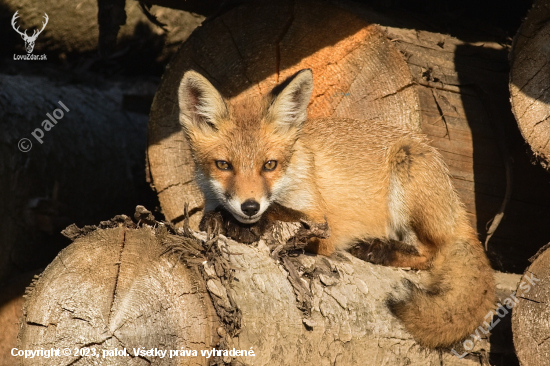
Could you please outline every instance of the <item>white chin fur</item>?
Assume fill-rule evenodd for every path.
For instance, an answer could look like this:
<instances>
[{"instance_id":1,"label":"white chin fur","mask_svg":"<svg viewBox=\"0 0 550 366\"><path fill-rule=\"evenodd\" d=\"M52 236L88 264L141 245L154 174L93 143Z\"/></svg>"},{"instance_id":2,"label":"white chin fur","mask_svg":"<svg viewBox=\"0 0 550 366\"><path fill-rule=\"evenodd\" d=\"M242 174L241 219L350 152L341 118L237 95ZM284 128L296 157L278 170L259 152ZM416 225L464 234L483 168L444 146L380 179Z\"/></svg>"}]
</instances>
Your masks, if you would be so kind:
<instances>
[{"instance_id":1,"label":"white chin fur","mask_svg":"<svg viewBox=\"0 0 550 366\"><path fill-rule=\"evenodd\" d=\"M240 222L246 224L251 224L257 222L261 217L261 213L260 215L256 215L251 217L236 215L234 212L230 211L233 216Z\"/></svg>"},{"instance_id":2,"label":"white chin fur","mask_svg":"<svg viewBox=\"0 0 550 366\"><path fill-rule=\"evenodd\" d=\"M247 216L242 213L241 208L241 203L236 199L232 199L226 202L228 204L224 204L225 208L240 222L246 224L252 224L258 221L269 205L268 201L262 198L260 201L260 210L255 215L251 216Z\"/></svg>"}]
</instances>

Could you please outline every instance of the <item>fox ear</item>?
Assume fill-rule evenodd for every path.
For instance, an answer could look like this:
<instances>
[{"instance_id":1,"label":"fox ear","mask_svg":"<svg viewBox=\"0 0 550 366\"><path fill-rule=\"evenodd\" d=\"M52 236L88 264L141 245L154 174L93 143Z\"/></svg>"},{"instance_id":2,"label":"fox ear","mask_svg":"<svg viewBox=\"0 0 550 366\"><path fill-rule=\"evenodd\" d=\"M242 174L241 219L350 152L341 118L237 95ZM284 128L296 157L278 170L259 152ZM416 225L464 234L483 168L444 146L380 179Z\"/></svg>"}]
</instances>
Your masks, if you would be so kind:
<instances>
[{"instance_id":1,"label":"fox ear","mask_svg":"<svg viewBox=\"0 0 550 366\"><path fill-rule=\"evenodd\" d=\"M276 124L277 128L283 131L287 131L291 128L300 128L307 117L307 106L309 102L313 88L313 78L311 69L304 69L293 75L295 76L281 85L282 90L278 94L273 100L267 112L267 118L268 122Z\"/></svg>"},{"instance_id":2,"label":"fox ear","mask_svg":"<svg viewBox=\"0 0 550 366\"><path fill-rule=\"evenodd\" d=\"M228 109L222 97L215 87L205 78L195 71L187 71L184 75L179 87L178 94L178 100L180 111L179 121L188 132L197 127L203 131L210 129L218 129L220 121L228 117Z\"/></svg>"}]
</instances>

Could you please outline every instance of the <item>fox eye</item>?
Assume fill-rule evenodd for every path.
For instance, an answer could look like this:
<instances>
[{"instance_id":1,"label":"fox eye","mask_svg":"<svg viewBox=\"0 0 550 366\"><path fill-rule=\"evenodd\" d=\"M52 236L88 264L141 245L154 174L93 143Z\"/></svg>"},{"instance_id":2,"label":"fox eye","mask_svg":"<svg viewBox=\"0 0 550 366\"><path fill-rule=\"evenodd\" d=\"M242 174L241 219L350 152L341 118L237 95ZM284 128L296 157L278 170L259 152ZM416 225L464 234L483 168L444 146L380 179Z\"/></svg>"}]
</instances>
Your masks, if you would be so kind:
<instances>
[{"instance_id":1,"label":"fox eye","mask_svg":"<svg viewBox=\"0 0 550 366\"><path fill-rule=\"evenodd\" d=\"M269 160L264 164L263 169L265 171L273 171L277 166L277 161L275 160Z\"/></svg>"},{"instance_id":2,"label":"fox eye","mask_svg":"<svg viewBox=\"0 0 550 366\"><path fill-rule=\"evenodd\" d=\"M215 163L216 167L221 170L232 170L232 167L230 163L226 161L220 160L216 160Z\"/></svg>"}]
</instances>

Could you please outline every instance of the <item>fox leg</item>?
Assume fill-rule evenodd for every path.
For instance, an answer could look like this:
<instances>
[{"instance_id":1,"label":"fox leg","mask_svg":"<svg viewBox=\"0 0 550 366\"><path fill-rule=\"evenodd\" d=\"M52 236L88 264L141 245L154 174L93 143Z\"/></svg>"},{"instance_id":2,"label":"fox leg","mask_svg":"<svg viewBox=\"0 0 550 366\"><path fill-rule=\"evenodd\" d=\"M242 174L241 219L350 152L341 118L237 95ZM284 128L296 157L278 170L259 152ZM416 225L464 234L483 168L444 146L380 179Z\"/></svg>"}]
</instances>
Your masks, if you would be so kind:
<instances>
[{"instance_id":1,"label":"fox leg","mask_svg":"<svg viewBox=\"0 0 550 366\"><path fill-rule=\"evenodd\" d=\"M349 250L350 253L360 259L376 264L398 267L408 267L418 269L429 269L431 262L434 255L432 248L423 246L419 249L412 245L397 240L389 239L376 239L365 240L360 242Z\"/></svg>"},{"instance_id":2,"label":"fox leg","mask_svg":"<svg viewBox=\"0 0 550 366\"><path fill-rule=\"evenodd\" d=\"M326 256L330 256L335 250L334 246L330 240L330 239L311 238L308 243L308 244L305 248L306 251L317 254Z\"/></svg>"}]
</instances>

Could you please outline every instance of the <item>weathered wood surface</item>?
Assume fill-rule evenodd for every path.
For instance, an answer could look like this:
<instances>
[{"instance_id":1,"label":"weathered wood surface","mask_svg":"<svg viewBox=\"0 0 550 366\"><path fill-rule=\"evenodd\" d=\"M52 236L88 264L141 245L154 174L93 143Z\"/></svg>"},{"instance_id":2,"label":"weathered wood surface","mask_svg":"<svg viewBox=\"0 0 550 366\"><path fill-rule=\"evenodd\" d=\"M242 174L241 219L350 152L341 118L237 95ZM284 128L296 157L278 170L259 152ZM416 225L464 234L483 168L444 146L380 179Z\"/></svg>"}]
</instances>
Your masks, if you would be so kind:
<instances>
[{"instance_id":1,"label":"weathered wood surface","mask_svg":"<svg viewBox=\"0 0 550 366\"><path fill-rule=\"evenodd\" d=\"M417 282L424 274L369 264L343 252L329 258L304 254L276 259L270 256L271 239L266 238L253 245L239 244L222 236L206 243L206 233L192 233L198 240L199 246L183 245L185 234L169 234L162 226L137 228L119 217L118 221L105 222L100 229L67 230L80 236L55 259L34 284L27 297L17 348L89 348L99 356L102 365L202 365L231 363L237 365L403 365L479 365L481 360L487 360L489 349L493 356L510 354L511 346L505 342L490 345L485 338L475 345L474 353L460 359L448 350L441 351L421 349L383 303L390 292L399 290L403 277ZM150 357L113 356L102 359L103 351L126 348L130 354L135 346L164 350L196 350L199 357ZM23 365L88 365L96 360L71 356L52 359L17 360ZM221 349L254 350L255 356L206 358L200 356L200 349ZM507 297L517 282L506 275L498 280L500 293ZM282 242L294 232L291 226Z\"/></svg>"},{"instance_id":2,"label":"weathered wood surface","mask_svg":"<svg viewBox=\"0 0 550 366\"><path fill-rule=\"evenodd\" d=\"M0 75L0 120L3 130L0 134L0 260L0 281L4 280L13 270L26 271L47 265L68 242L58 232L73 221L81 225L95 222L120 212L133 212L136 201L149 200L154 203L154 197L144 181L143 166L147 119L146 115L126 112L122 107L126 96L132 97L134 84L115 84L94 80L94 87L71 83L71 74L66 72L48 77ZM18 142L25 137L34 145L29 152L18 150ZM57 108L65 114L54 125L48 118ZM38 127L43 131L42 145L30 134ZM52 125L50 131L44 131L43 120ZM62 102L70 111L65 112L58 102Z\"/></svg>"},{"instance_id":3,"label":"weathered wood surface","mask_svg":"<svg viewBox=\"0 0 550 366\"><path fill-rule=\"evenodd\" d=\"M537 0L534 4L515 37L510 56L511 65L510 78L510 89L512 108L522 135L529 144L540 162L546 169L550 168L550 40L550 0Z\"/></svg>"},{"instance_id":4,"label":"weathered wood surface","mask_svg":"<svg viewBox=\"0 0 550 366\"><path fill-rule=\"evenodd\" d=\"M268 93L275 84L299 69L308 67L313 69L315 87L308 111L310 116L344 116L365 119L380 119L422 130L442 153L450 169L454 184L482 240L487 236L488 224L499 212L502 220L497 231L490 227L494 264L502 269L521 271L525 266L508 259L522 257L525 262L530 254L516 252L520 242L534 252L550 238L538 228L550 219L550 193L546 177L530 164L509 107L507 49L498 39L480 42L467 42L448 35L422 30L422 26L401 16L389 18L352 3L339 4L349 12L332 8L328 3L287 2L265 5L243 4L210 20L193 33L170 64L156 95L150 116L148 158L150 178L158 193L166 219L181 223L183 202L191 202L192 225L198 225L203 202L193 179L193 164L179 124L176 89L186 69L194 69L202 73L218 87L224 96L235 102L247 95ZM526 229L531 233L527 243L524 234Z\"/></svg>"},{"instance_id":5,"label":"weathered wood surface","mask_svg":"<svg viewBox=\"0 0 550 366\"><path fill-rule=\"evenodd\" d=\"M536 366L549 364L550 356L550 255L549 244L540 250L532 259L532 263L525 271L516 290L516 295L518 302L513 309L512 323L514 346L521 366Z\"/></svg>"}]
</instances>

